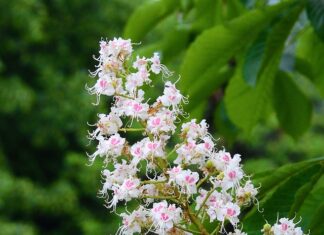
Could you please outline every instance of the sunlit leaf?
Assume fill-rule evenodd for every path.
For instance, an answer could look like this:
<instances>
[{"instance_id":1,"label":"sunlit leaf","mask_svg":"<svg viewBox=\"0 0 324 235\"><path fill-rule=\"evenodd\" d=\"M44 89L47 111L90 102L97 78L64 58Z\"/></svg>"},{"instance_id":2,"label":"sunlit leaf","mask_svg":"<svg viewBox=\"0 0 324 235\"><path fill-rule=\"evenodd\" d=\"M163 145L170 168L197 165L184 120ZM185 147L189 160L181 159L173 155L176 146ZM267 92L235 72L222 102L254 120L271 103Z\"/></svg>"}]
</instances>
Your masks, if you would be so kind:
<instances>
[{"instance_id":1,"label":"sunlit leaf","mask_svg":"<svg viewBox=\"0 0 324 235\"><path fill-rule=\"evenodd\" d=\"M137 8L128 20L127 24L124 30L124 38L131 38L135 42L139 42L146 34L149 31L158 23L168 15L175 11L180 5L180 0L157 0L153 1L149 1L142 5Z\"/></svg>"}]
</instances>

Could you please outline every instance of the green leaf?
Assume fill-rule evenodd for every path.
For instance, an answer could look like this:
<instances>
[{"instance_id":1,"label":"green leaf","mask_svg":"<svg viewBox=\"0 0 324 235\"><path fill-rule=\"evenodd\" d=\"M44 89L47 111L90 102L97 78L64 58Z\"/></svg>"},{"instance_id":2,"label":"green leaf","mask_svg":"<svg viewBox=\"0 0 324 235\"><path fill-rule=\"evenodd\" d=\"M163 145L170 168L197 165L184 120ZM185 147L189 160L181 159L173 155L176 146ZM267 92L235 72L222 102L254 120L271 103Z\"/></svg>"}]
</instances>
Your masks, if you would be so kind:
<instances>
[{"instance_id":1,"label":"green leaf","mask_svg":"<svg viewBox=\"0 0 324 235\"><path fill-rule=\"evenodd\" d=\"M297 172L305 168L324 160L324 158L319 158L309 161L305 161L297 163L284 165L273 172L272 173L267 171L266 174L260 173L253 176L253 183L256 185L261 185L261 187L258 196L259 199L264 197L265 195L279 184L293 175Z\"/></svg>"},{"instance_id":2,"label":"green leaf","mask_svg":"<svg viewBox=\"0 0 324 235\"><path fill-rule=\"evenodd\" d=\"M190 101L188 105L187 104L185 108L189 111L193 109L198 105L204 100L205 100L216 90L224 83L232 77L234 73L234 69L227 66L225 67L219 71L219 67L215 67L215 70L211 69L209 69L207 73L200 77L201 80L207 82L202 82L196 83L192 86L187 87L187 94L189 95Z\"/></svg>"},{"instance_id":3,"label":"green leaf","mask_svg":"<svg viewBox=\"0 0 324 235\"><path fill-rule=\"evenodd\" d=\"M289 214L289 216L290 218L295 216L297 211L299 211L301 207L305 201L307 197L310 194L314 187L322 176L323 174L323 167L321 167L317 174L315 174L311 180L300 188L297 192L296 195L294 203L291 207Z\"/></svg>"},{"instance_id":4,"label":"green leaf","mask_svg":"<svg viewBox=\"0 0 324 235\"><path fill-rule=\"evenodd\" d=\"M221 1L216 1L216 9L215 20L215 24L219 24L224 23L237 17L244 13L246 9L245 8L243 4L238 0L234 0L230 1L225 1L227 2Z\"/></svg>"},{"instance_id":5,"label":"green leaf","mask_svg":"<svg viewBox=\"0 0 324 235\"><path fill-rule=\"evenodd\" d=\"M228 116L224 102L224 100L221 100L216 109L214 113L214 126L216 130L216 134L217 133L223 137L226 141L228 143L232 144L232 143L239 132L239 131L236 126L232 123Z\"/></svg>"},{"instance_id":6,"label":"green leaf","mask_svg":"<svg viewBox=\"0 0 324 235\"><path fill-rule=\"evenodd\" d=\"M181 67L180 72L182 77L181 84L184 90L198 82L208 82L211 78L205 77L205 80L199 79L201 77L206 73L213 74L209 70L217 71L217 69L221 69L230 59L232 57L254 39L267 23L284 9L291 4L292 1L285 1L285 2L269 7L264 10L253 10L231 21L226 25L218 25L205 31L197 37L188 50Z\"/></svg>"},{"instance_id":7,"label":"green leaf","mask_svg":"<svg viewBox=\"0 0 324 235\"><path fill-rule=\"evenodd\" d=\"M307 5L307 15L315 31L320 38L324 41L324 0L308 0Z\"/></svg>"},{"instance_id":8,"label":"green leaf","mask_svg":"<svg viewBox=\"0 0 324 235\"><path fill-rule=\"evenodd\" d=\"M195 1L195 19L193 23L192 24L192 29L196 31L201 31L214 25L214 20L215 10L217 5L219 1L209 0L197 0L199 1Z\"/></svg>"},{"instance_id":9,"label":"green leaf","mask_svg":"<svg viewBox=\"0 0 324 235\"><path fill-rule=\"evenodd\" d=\"M243 77L247 84L253 87L256 85L257 80L259 72L260 69L262 64L262 60L266 44L266 42L267 32L262 32L249 48L246 54L245 59L243 66Z\"/></svg>"},{"instance_id":10,"label":"green leaf","mask_svg":"<svg viewBox=\"0 0 324 235\"><path fill-rule=\"evenodd\" d=\"M324 192L324 177L323 174L321 178L314 187L314 189L312 190L304 201L300 208L298 213L297 216L302 218L301 222L301 226L308 229L305 232L309 229L312 229L310 234L315 234L313 228L312 228L318 218L318 213L323 211L324 202L323 198ZM319 235L324 234L323 227L322 225L322 232L320 233L316 233ZM319 216L320 219L323 216Z\"/></svg>"},{"instance_id":11,"label":"green leaf","mask_svg":"<svg viewBox=\"0 0 324 235\"><path fill-rule=\"evenodd\" d=\"M124 34L124 38L131 38L133 41L138 42L158 23L167 16L176 10L180 5L180 0L156 0L154 1L149 1L137 8L134 12L130 17L125 27Z\"/></svg>"},{"instance_id":12,"label":"green leaf","mask_svg":"<svg viewBox=\"0 0 324 235\"><path fill-rule=\"evenodd\" d=\"M310 230L312 235L323 235L324 233L323 219L324 209L324 203L323 203L316 207L317 208L319 209L316 209L314 214L313 219L310 225L309 230Z\"/></svg>"},{"instance_id":13,"label":"green leaf","mask_svg":"<svg viewBox=\"0 0 324 235\"><path fill-rule=\"evenodd\" d=\"M298 87L289 74L279 71L275 79L273 90L273 105L276 112L277 117L279 121L281 128L290 135L295 138L297 138L303 134L309 128L311 120L312 112L312 105L309 99L305 95Z\"/></svg>"},{"instance_id":14,"label":"green leaf","mask_svg":"<svg viewBox=\"0 0 324 235\"><path fill-rule=\"evenodd\" d=\"M299 64L296 64L296 68L299 72L304 74L311 79L323 97L324 95L324 68L323 63L324 47L324 43L320 39L314 32L313 28L310 28L302 35L297 44L296 55L299 59L299 63L302 59L303 63L308 65L307 69ZM305 74L305 72L308 73L309 74Z\"/></svg>"},{"instance_id":15,"label":"green leaf","mask_svg":"<svg viewBox=\"0 0 324 235\"><path fill-rule=\"evenodd\" d=\"M264 218L271 224L276 223L278 212L280 217L289 217L289 214L294 205L295 201L300 201L298 193L301 188L306 184L311 181L318 174L323 170L321 164L316 164L301 170L297 172L279 185L272 194L264 198L260 203L260 207L264 209L263 216L255 209L250 212L243 221L244 226L244 230L249 234L259 234L262 227L265 223Z\"/></svg>"},{"instance_id":16,"label":"green leaf","mask_svg":"<svg viewBox=\"0 0 324 235\"><path fill-rule=\"evenodd\" d=\"M264 58L259 74L258 82L256 87L252 88L246 84L239 72L230 82L227 88L225 96L225 104L231 119L236 125L248 132L260 119L264 117L269 107L269 103L272 91L273 82L279 65L285 42L290 32L290 30L294 24L303 7L302 5L297 5L286 13L282 20L279 21L274 27L268 38L264 54Z\"/></svg>"}]
</instances>

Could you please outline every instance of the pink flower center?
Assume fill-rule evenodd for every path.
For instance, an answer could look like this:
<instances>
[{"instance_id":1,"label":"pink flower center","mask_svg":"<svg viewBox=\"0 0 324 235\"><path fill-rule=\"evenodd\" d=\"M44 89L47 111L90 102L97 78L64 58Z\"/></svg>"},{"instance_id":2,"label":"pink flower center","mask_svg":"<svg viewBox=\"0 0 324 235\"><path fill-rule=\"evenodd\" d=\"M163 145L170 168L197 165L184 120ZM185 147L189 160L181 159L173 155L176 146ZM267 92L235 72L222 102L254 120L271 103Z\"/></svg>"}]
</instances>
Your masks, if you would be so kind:
<instances>
[{"instance_id":1,"label":"pink flower center","mask_svg":"<svg viewBox=\"0 0 324 235\"><path fill-rule=\"evenodd\" d=\"M158 145L159 144L155 143L150 142L149 144L148 142L148 148L152 151L156 149Z\"/></svg>"},{"instance_id":2,"label":"pink flower center","mask_svg":"<svg viewBox=\"0 0 324 235\"><path fill-rule=\"evenodd\" d=\"M222 158L224 158L222 159L227 162L231 159L230 158L227 154L224 154Z\"/></svg>"},{"instance_id":3,"label":"pink flower center","mask_svg":"<svg viewBox=\"0 0 324 235\"><path fill-rule=\"evenodd\" d=\"M179 173L180 172L180 168L178 167L174 167L172 170L173 173Z\"/></svg>"},{"instance_id":4,"label":"pink flower center","mask_svg":"<svg viewBox=\"0 0 324 235\"><path fill-rule=\"evenodd\" d=\"M230 171L228 174L228 175L230 179L234 179L236 176L236 172L234 171Z\"/></svg>"},{"instance_id":5,"label":"pink flower center","mask_svg":"<svg viewBox=\"0 0 324 235\"><path fill-rule=\"evenodd\" d=\"M174 101L176 97L177 96L173 96L171 95L167 97L170 99L168 100Z\"/></svg>"},{"instance_id":6,"label":"pink flower center","mask_svg":"<svg viewBox=\"0 0 324 235\"><path fill-rule=\"evenodd\" d=\"M161 220L166 221L170 218L169 217L166 213L161 213L161 217L160 215L161 219Z\"/></svg>"},{"instance_id":7,"label":"pink flower center","mask_svg":"<svg viewBox=\"0 0 324 235\"><path fill-rule=\"evenodd\" d=\"M187 183L191 184L195 182L195 181L194 177L188 175L184 177L186 178L185 179Z\"/></svg>"},{"instance_id":8,"label":"pink flower center","mask_svg":"<svg viewBox=\"0 0 324 235\"><path fill-rule=\"evenodd\" d=\"M154 210L153 208L154 212L159 212L162 208L163 210L163 206L162 205L158 205L160 206L154 208Z\"/></svg>"},{"instance_id":9,"label":"pink flower center","mask_svg":"<svg viewBox=\"0 0 324 235\"><path fill-rule=\"evenodd\" d=\"M135 151L135 154L140 155L141 153L141 148L139 147L137 147Z\"/></svg>"},{"instance_id":10,"label":"pink flower center","mask_svg":"<svg viewBox=\"0 0 324 235\"><path fill-rule=\"evenodd\" d=\"M155 118L154 120L153 118L152 124L153 126L157 126L160 125L161 121L161 119L159 118Z\"/></svg>"},{"instance_id":11,"label":"pink flower center","mask_svg":"<svg viewBox=\"0 0 324 235\"><path fill-rule=\"evenodd\" d=\"M208 142L206 142L205 141L204 146L208 151L211 147L211 146Z\"/></svg>"},{"instance_id":12,"label":"pink flower center","mask_svg":"<svg viewBox=\"0 0 324 235\"><path fill-rule=\"evenodd\" d=\"M134 182L130 180L127 180L125 183L126 188L128 189L132 189L133 185L134 187Z\"/></svg>"},{"instance_id":13,"label":"pink flower center","mask_svg":"<svg viewBox=\"0 0 324 235\"><path fill-rule=\"evenodd\" d=\"M236 212L234 209L228 208L227 207L227 212L226 212L228 216L234 216Z\"/></svg>"},{"instance_id":14,"label":"pink flower center","mask_svg":"<svg viewBox=\"0 0 324 235\"><path fill-rule=\"evenodd\" d=\"M137 112L141 111L142 110L142 106L141 105L136 103L136 104L133 105L134 110Z\"/></svg>"},{"instance_id":15,"label":"pink flower center","mask_svg":"<svg viewBox=\"0 0 324 235\"><path fill-rule=\"evenodd\" d=\"M101 88L106 88L108 82L105 80L100 80L99 84Z\"/></svg>"},{"instance_id":16,"label":"pink flower center","mask_svg":"<svg viewBox=\"0 0 324 235\"><path fill-rule=\"evenodd\" d=\"M114 145L116 145L120 143L120 140L116 138L112 138L111 140L111 144Z\"/></svg>"},{"instance_id":17,"label":"pink flower center","mask_svg":"<svg viewBox=\"0 0 324 235\"><path fill-rule=\"evenodd\" d=\"M187 150L190 150L194 148L195 146L195 144L193 143L189 143L185 146Z\"/></svg>"},{"instance_id":18,"label":"pink flower center","mask_svg":"<svg viewBox=\"0 0 324 235\"><path fill-rule=\"evenodd\" d=\"M281 223L281 228L284 232L285 231L288 229L288 225L284 223L282 225Z\"/></svg>"}]
</instances>

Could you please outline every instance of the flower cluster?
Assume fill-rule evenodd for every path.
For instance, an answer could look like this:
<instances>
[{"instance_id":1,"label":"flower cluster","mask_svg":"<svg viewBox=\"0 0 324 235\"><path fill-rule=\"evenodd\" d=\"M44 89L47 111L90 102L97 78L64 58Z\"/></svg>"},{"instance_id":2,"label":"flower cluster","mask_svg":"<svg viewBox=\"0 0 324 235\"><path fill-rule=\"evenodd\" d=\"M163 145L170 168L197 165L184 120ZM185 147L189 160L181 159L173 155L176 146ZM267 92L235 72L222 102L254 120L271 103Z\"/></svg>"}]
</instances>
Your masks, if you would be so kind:
<instances>
[{"instance_id":1,"label":"flower cluster","mask_svg":"<svg viewBox=\"0 0 324 235\"><path fill-rule=\"evenodd\" d=\"M296 224L292 221L294 220L290 220L287 218L281 218L272 226L269 224L265 224L264 227L261 231L265 235L302 235L304 234L300 227L296 227L297 223Z\"/></svg>"},{"instance_id":2,"label":"flower cluster","mask_svg":"<svg viewBox=\"0 0 324 235\"><path fill-rule=\"evenodd\" d=\"M223 149L217 150L214 139L208 131L208 126L205 120L199 122L194 119L182 124L181 128L177 128L177 124L181 123L184 116L182 105L188 101L170 80L165 82L163 92L157 99L153 101L145 97L144 86L148 85L152 86L152 74L161 74L165 81L171 74L160 61L159 54L155 53L151 58L139 57L132 61L133 45L130 40L116 39L109 41L101 41L97 69L91 74L98 77L94 86L87 89L92 94L96 94L98 98L102 95L114 97L109 114L99 114L95 130L89 134L89 139L98 141L97 150L88 157L92 163L97 157L102 158L105 168L102 172L103 186L99 194L106 199L106 206L114 211L119 202L127 203L133 199L139 203L138 207L130 213L121 213L122 225L119 230L119 234L128 234L152 232L159 234L210 234L203 225L205 220L217 224L217 231L224 231L226 222L231 224L235 231L229 234L245 234L238 229L241 208L254 202L257 190L242 169L241 163L241 156L237 154L232 155ZM275 225L269 230L270 234L294 234L292 233L282 233L283 229L296 229L289 223L280 219L281 225ZM126 132L139 132L141 137L136 142L128 141L125 136Z\"/></svg>"}]
</instances>

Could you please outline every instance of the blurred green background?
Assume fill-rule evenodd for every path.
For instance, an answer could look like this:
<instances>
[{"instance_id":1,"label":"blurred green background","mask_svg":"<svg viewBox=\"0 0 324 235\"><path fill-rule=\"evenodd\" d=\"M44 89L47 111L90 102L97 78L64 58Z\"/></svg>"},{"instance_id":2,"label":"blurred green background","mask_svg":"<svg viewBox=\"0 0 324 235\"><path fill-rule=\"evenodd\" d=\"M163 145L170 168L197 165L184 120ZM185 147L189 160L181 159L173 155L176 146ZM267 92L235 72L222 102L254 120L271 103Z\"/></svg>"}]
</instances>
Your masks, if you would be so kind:
<instances>
[{"instance_id":1,"label":"blurred green background","mask_svg":"<svg viewBox=\"0 0 324 235\"><path fill-rule=\"evenodd\" d=\"M88 145L87 135L88 123L95 123L97 112L108 112L108 105L103 102L99 108L91 105L95 98L88 95L85 89L85 84L91 82L87 71L93 69L95 63L91 56L98 52L98 42L102 37L107 38L122 36L125 25L134 9L149 1L129 0L18 0L12 1L0 0L0 234L114 234L120 221L103 206L103 200L96 197L97 190L101 187L100 178L101 165L86 166L87 162L86 152L93 152L94 143ZM304 87L310 98L313 110L309 127L305 133L294 138L284 132L274 113L259 122L250 132L243 131L230 123L228 129L228 117L223 115L223 103L218 103L222 90L216 89L213 94L202 100L204 106L197 111L192 110L192 116L207 118L216 137L220 137L219 146L223 145L232 152L242 153L247 173L255 173L276 168L289 162L296 162L324 155L324 104L321 96L305 83ZM184 1L179 11L168 18L142 40L137 40L149 45L142 54L161 49L167 65L179 73L179 65L183 59L183 52L201 31L210 26L210 21L198 18L196 27L183 38L179 36L174 42L179 51L164 46L166 41L175 40L167 33L175 25L173 20L181 21L181 12L189 11L191 1ZM175 32L186 32L190 21L201 13L198 8L197 13L189 13L187 22L179 23ZM165 35L164 41L158 41Z\"/></svg>"}]
</instances>

